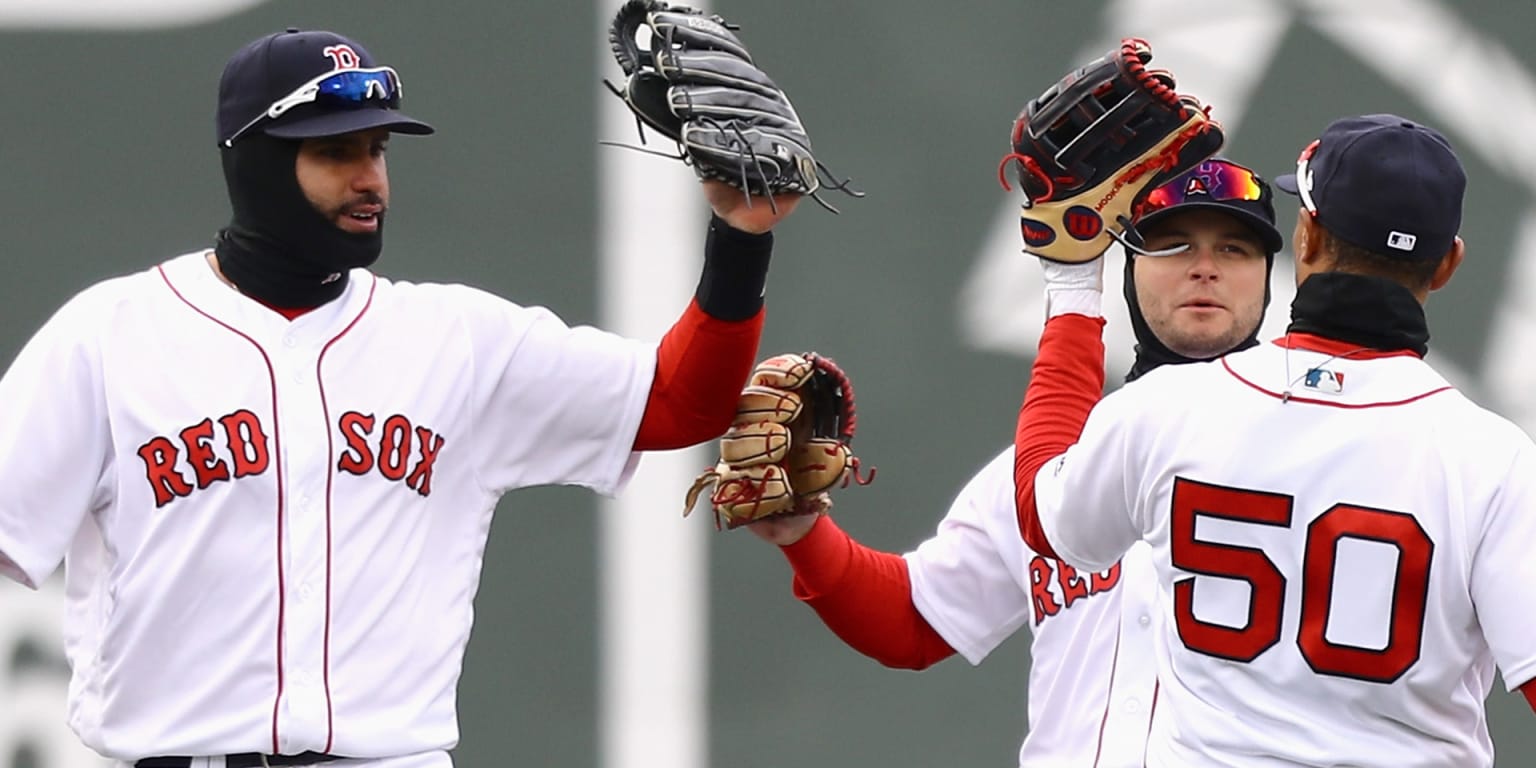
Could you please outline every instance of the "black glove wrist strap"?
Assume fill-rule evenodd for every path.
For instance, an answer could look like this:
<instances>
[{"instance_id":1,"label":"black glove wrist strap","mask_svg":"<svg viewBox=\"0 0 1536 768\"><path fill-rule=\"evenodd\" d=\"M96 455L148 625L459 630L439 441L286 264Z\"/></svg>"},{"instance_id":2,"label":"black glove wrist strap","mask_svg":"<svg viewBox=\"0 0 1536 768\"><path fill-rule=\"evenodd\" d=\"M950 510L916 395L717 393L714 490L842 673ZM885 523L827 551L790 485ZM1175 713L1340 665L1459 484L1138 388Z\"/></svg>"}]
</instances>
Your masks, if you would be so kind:
<instances>
[{"instance_id":1,"label":"black glove wrist strap","mask_svg":"<svg viewBox=\"0 0 1536 768\"><path fill-rule=\"evenodd\" d=\"M773 242L773 233L753 234L736 229L717 216L712 214L706 238L703 269L695 295L701 309L714 318L726 321L741 321L755 316L764 304L764 295Z\"/></svg>"}]
</instances>

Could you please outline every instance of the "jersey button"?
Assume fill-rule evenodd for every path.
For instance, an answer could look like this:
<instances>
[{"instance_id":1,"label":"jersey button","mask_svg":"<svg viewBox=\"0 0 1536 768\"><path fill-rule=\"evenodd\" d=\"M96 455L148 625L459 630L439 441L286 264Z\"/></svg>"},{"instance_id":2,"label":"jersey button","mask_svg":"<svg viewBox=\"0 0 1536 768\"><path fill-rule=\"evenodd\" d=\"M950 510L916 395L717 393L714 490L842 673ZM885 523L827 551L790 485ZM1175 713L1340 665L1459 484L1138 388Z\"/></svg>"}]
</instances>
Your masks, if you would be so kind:
<instances>
[{"instance_id":1,"label":"jersey button","mask_svg":"<svg viewBox=\"0 0 1536 768\"><path fill-rule=\"evenodd\" d=\"M1126 713L1135 714L1140 710L1139 700L1133 698L1127 700L1124 706Z\"/></svg>"},{"instance_id":2,"label":"jersey button","mask_svg":"<svg viewBox=\"0 0 1536 768\"><path fill-rule=\"evenodd\" d=\"M310 584L306 583L300 586L299 593L299 598L304 601L308 601L313 595L313 589Z\"/></svg>"},{"instance_id":3,"label":"jersey button","mask_svg":"<svg viewBox=\"0 0 1536 768\"><path fill-rule=\"evenodd\" d=\"M1141 615L1138 620L1139 624L1144 627L1149 625L1151 619L1146 615Z\"/></svg>"},{"instance_id":4,"label":"jersey button","mask_svg":"<svg viewBox=\"0 0 1536 768\"><path fill-rule=\"evenodd\" d=\"M292 348L297 345L297 341L295 337L291 335L284 336L283 342L286 347Z\"/></svg>"}]
</instances>

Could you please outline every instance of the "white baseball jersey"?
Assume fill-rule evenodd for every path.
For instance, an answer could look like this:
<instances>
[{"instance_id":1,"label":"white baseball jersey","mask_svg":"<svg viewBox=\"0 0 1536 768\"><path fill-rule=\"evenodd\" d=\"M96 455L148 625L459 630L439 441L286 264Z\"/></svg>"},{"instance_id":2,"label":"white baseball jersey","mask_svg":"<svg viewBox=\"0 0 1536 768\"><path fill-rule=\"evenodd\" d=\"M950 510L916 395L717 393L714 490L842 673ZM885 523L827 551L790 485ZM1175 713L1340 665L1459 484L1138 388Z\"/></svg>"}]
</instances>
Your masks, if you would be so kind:
<instances>
[{"instance_id":1,"label":"white baseball jersey","mask_svg":"<svg viewBox=\"0 0 1536 768\"><path fill-rule=\"evenodd\" d=\"M493 505L510 488L567 483L616 493L633 467L632 446L654 373L655 347L587 328L569 328L546 310L521 307L467 286L395 283L356 269L343 296L291 322L223 284L198 252L142 273L97 284L68 302L26 346L0 384L0 548L11 575L36 586L65 558L68 596L65 646L73 669L68 720L87 744L109 757L315 751L362 757L419 756L378 765L446 766L458 737L455 696Z\"/></svg>"},{"instance_id":2,"label":"white baseball jersey","mask_svg":"<svg viewBox=\"0 0 1536 768\"><path fill-rule=\"evenodd\" d=\"M1424 362L1411 354L1384 354L1305 336L1296 350L1269 343L1210 363L1163 367L1096 406L1077 444L1037 472L1036 500L1043 530L1059 557L1083 567L1103 567L1142 537L1152 545L1162 591L1159 654L1161 696L1149 743L1148 766L1392 766L1396 768L1490 766L1493 755L1482 708L1497 664L1512 689L1536 676L1536 475L1536 447L1517 427L1467 400Z\"/></svg>"},{"instance_id":3,"label":"white baseball jersey","mask_svg":"<svg viewBox=\"0 0 1536 768\"><path fill-rule=\"evenodd\" d=\"M972 478L953 503L934 536L906 555L913 601L928 623L969 662L976 664L1023 625L1032 632L1028 689L1029 729L1019 754L1020 768L1141 768L1156 691L1156 667L1153 644L1157 588L1148 547L1131 547L1122 562L1091 573L1036 554L1021 540L1014 496L1014 451L1011 445Z\"/></svg>"}]
</instances>

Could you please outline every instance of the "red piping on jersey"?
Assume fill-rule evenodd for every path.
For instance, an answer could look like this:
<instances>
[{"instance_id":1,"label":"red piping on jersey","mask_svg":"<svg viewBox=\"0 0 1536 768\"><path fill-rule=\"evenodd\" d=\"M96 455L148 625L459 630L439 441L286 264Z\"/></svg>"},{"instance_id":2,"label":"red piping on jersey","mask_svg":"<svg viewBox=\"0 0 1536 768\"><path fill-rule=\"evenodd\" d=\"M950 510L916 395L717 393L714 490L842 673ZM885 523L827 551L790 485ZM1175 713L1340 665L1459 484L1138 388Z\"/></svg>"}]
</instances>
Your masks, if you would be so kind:
<instances>
[{"instance_id":1,"label":"red piping on jersey","mask_svg":"<svg viewBox=\"0 0 1536 768\"><path fill-rule=\"evenodd\" d=\"M338 333L323 346L316 361L316 382L320 393L327 443L326 496L325 500L326 520L326 570L325 625L323 645L323 664L322 675L327 707L327 742L322 752L329 753L334 742L334 729L333 706L329 683L329 647L331 623L332 574L332 494L335 468L330 459L335 456L334 437L322 372L323 360L330 348L353 329L371 307L377 284L377 277L370 275L371 279L368 296L358 314Z\"/></svg>"},{"instance_id":2,"label":"red piping on jersey","mask_svg":"<svg viewBox=\"0 0 1536 768\"><path fill-rule=\"evenodd\" d=\"M754 365L765 314L763 309L744 321L724 321L706 314L694 299L661 340L657 353L655 374L633 446L635 450L671 450L702 443L722 435L734 419L737 401Z\"/></svg>"},{"instance_id":3,"label":"red piping on jersey","mask_svg":"<svg viewBox=\"0 0 1536 768\"><path fill-rule=\"evenodd\" d=\"M1358 404L1342 403L1321 399L1303 397L1271 391L1245 378L1232 369L1227 358L1223 356L1221 363L1224 369L1240 382L1261 393L1284 402L1296 402L1345 409L1364 409L1405 405L1442 392L1451 391L1454 387L1447 385L1401 400Z\"/></svg>"},{"instance_id":4,"label":"red piping on jersey","mask_svg":"<svg viewBox=\"0 0 1536 768\"><path fill-rule=\"evenodd\" d=\"M285 581L283 567L283 553L285 506L285 489L281 448L279 414L274 370L269 357L262 346L247 334L216 318L187 299L174 285L165 271L164 266L160 265L157 270L170 291L180 300L197 313L250 343L261 355L269 373L269 385L272 396L272 455L279 458L274 462L277 482L276 549L278 610L276 640L276 664L277 690L274 698L272 721L272 753L279 753L278 715L280 703L284 689L284 667Z\"/></svg>"},{"instance_id":5,"label":"red piping on jersey","mask_svg":"<svg viewBox=\"0 0 1536 768\"><path fill-rule=\"evenodd\" d=\"M829 517L822 517L802 539L781 549L795 571L793 590L796 597L814 610L830 630L852 648L888 667L920 671L954 654L955 650L938 634L917 609L912 600L910 578L904 558L895 554L878 551L856 542Z\"/></svg>"},{"instance_id":6,"label":"red piping on jersey","mask_svg":"<svg viewBox=\"0 0 1536 768\"><path fill-rule=\"evenodd\" d=\"M1097 768L1102 755L1102 744L1110 710L1113 705L1115 673L1117 669L1121 637L1121 630L1123 626L1123 616L1117 618L1117 628L1115 648L1114 648L1104 710L1100 725L1093 767Z\"/></svg>"},{"instance_id":7,"label":"red piping on jersey","mask_svg":"<svg viewBox=\"0 0 1536 768\"><path fill-rule=\"evenodd\" d=\"M1103 335L1104 319L1077 314L1063 314L1046 321L1018 418L1015 436L1014 477L1016 510L1021 537L1036 553L1051 559L1060 560L1041 527L1035 500L1035 478L1040 468L1076 443L1089 414L1102 395L1105 380Z\"/></svg>"},{"instance_id":8,"label":"red piping on jersey","mask_svg":"<svg viewBox=\"0 0 1536 768\"><path fill-rule=\"evenodd\" d=\"M1411 349L1384 350L1368 348L1358 345L1309 333L1291 332L1271 342L1284 348L1299 349L1348 358L1354 360L1366 360L1396 357L1423 357Z\"/></svg>"}]
</instances>

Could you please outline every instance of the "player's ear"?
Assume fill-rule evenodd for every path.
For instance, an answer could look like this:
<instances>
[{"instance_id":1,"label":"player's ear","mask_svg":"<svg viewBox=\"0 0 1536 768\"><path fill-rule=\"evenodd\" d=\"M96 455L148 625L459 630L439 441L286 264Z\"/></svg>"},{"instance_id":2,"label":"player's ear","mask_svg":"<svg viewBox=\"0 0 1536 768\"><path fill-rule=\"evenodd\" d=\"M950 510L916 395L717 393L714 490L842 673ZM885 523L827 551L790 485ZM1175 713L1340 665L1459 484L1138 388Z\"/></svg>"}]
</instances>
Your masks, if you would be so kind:
<instances>
[{"instance_id":1,"label":"player's ear","mask_svg":"<svg viewBox=\"0 0 1536 768\"><path fill-rule=\"evenodd\" d=\"M1297 222L1292 239L1292 248L1295 261L1299 264L1304 264L1315 267L1322 253L1321 247L1323 240L1321 236L1320 227L1315 218L1305 209L1300 209L1298 213Z\"/></svg>"},{"instance_id":2,"label":"player's ear","mask_svg":"<svg viewBox=\"0 0 1536 768\"><path fill-rule=\"evenodd\" d=\"M1325 265L1324 261L1323 234L1321 227L1307 210L1301 209L1298 213L1298 217L1291 241L1297 286L1301 285L1312 273L1320 271Z\"/></svg>"},{"instance_id":3,"label":"player's ear","mask_svg":"<svg viewBox=\"0 0 1536 768\"><path fill-rule=\"evenodd\" d=\"M1465 253L1465 245L1463 240L1458 236L1454 238L1452 247L1442 258L1430 281L1429 286L1430 291L1438 290L1448 284L1453 274L1463 261Z\"/></svg>"}]
</instances>

